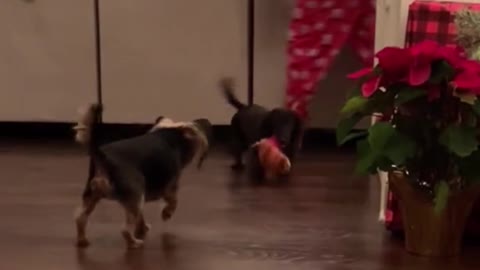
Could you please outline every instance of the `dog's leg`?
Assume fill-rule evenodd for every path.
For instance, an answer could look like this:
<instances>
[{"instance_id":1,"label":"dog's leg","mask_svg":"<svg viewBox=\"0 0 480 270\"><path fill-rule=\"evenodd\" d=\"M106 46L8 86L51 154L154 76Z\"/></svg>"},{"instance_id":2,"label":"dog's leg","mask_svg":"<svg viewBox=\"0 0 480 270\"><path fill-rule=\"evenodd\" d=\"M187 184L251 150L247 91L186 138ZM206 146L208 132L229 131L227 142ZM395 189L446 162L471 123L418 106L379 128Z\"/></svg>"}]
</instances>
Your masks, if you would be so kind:
<instances>
[{"instance_id":1,"label":"dog's leg","mask_svg":"<svg viewBox=\"0 0 480 270\"><path fill-rule=\"evenodd\" d=\"M144 241L140 239L136 238L135 233L139 221L143 215L143 208L144 200L143 196L137 200L130 200L129 203L124 203L123 206L125 210L126 214L126 222L125 227L122 232L122 234L127 244L128 248L133 249L139 248L143 246Z\"/></svg>"},{"instance_id":2,"label":"dog's leg","mask_svg":"<svg viewBox=\"0 0 480 270\"><path fill-rule=\"evenodd\" d=\"M231 166L232 169L236 171L240 171L244 169L245 167L243 160L244 147L241 142L238 141L238 139L235 139L232 143L232 153L234 158L234 162Z\"/></svg>"},{"instance_id":3,"label":"dog's leg","mask_svg":"<svg viewBox=\"0 0 480 270\"><path fill-rule=\"evenodd\" d=\"M142 212L139 217L138 223L137 223L135 231L135 237L139 239L145 239L147 234L151 227L152 226L148 223L146 223L144 216Z\"/></svg>"},{"instance_id":4,"label":"dog's leg","mask_svg":"<svg viewBox=\"0 0 480 270\"><path fill-rule=\"evenodd\" d=\"M243 155L247 147L245 141L246 141L240 128L238 128L238 124L236 124L232 123L232 127L231 146L231 151L234 159L234 163L231 166L232 170L236 171L240 171L244 169L245 167L243 161Z\"/></svg>"},{"instance_id":5,"label":"dog's leg","mask_svg":"<svg viewBox=\"0 0 480 270\"><path fill-rule=\"evenodd\" d=\"M166 221L170 219L173 215L176 210L178 199L177 201L178 184L178 180L175 180L175 182L168 186L164 194L164 199L166 203L166 205L162 211L162 217L164 221Z\"/></svg>"},{"instance_id":6,"label":"dog's leg","mask_svg":"<svg viewBox=\"0 0 480 270\"><path fill-rule=\"evenodd\" d=\"M77 210L75 214L75 219L77 230L77 236L76 245L79 247L86 247L90 244L86 236L86 228L89 216L93 211L98 203L100 199L93 196L84 196L81 206Z\"/></svg>"}]
</instances>

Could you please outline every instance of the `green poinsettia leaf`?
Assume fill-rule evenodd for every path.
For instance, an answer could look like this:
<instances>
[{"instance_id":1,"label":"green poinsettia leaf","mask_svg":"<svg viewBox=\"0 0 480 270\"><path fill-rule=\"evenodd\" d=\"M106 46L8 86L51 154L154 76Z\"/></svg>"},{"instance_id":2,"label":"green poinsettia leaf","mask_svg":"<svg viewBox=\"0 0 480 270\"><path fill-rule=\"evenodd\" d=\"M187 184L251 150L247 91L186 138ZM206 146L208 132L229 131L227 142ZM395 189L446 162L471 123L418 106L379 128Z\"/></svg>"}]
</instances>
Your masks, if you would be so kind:
<instances>
[{"instance_id":1,"label":"green poinsettia leaf","mask_svg":"<svg viewBox=\"0 0 480 270\"><path fill-rule=\"evenodd\" d=\"M477 99L472 106L473 111L479 116L480 116L480 100L478 99Z\"/></svg>"},{"instance_id":2,"label":"green poinsettia leaf","mask_svg":"<svg viewBox=\"0 0 480 270\"><path fill-rule=\"evenodd\" d=\"M398 132L390 123L384 122L378 122L369 128L369 134L367 139L373 156L379 161L378 166L381 166L380 161L380 157L383 159L387 159L391 162L385 166L390 166L392 163L396 165L403 165L407 159L413 157L416 152L416 145L414 141L408 137Z\"/></svg>"},{"instance_id":3,"label":"green poinsettia leaf","mask_svg":"<svg viewBox=\"0 0 480 270\"><path fill-rule=\"evenodd\" d=\"M462 119L462 124L463 124L470 127L476 127L477 125L477 119L478 117L476 113L472 110L466 110L463 112Z\"/></svg>"},{"instance_id":4,"label":"green poinsettia leaf","mask_svg":"<svg viewBox=\"0 0 480 270\"><path fill-rule=\"evenodd\" d=\"M369 98L369 102L365 110L366 113L382 112L385 111L393 110L395 103L394 105L395 98L399 92L401 88L401 87L397 85L392 85L394 86L390 86L386 92L380 91L376 91L375 94L370 97Z\"/></svg>"},{"instance_id":5,"label":"green poinsettia leaf","mask_svg":"<svg viewBox=\"0 0 480 270\"><path fill-rule=\"evenodd\" d=\"M339 145L342 145L348 142L358 138L365 137L368 133L367 131L363 130L362 131L352 132L350 133L346 136L344 138L340 143Z\"/></svg>"},{"instance_id":6,"label":"green poinsettia leaf","mask_svg":"<svg viewBox=\"0 0 480 270\"><path fill-rule=\"evenodd\" d=\"M384 171L389 171L392 169L392 165L394 165L390 159L384 156L383 157L377 158L376 161L377 166L379 170Z\"/></svg>"},{"instance_id":7,"label":"green poinsettia leaf","mask_svg":"<svg viewBox=\"0 0 480 270\"><path fill-rule=\"evenodd\" d=\"M476 150L478 146L478 142L476 136L475 128L471 127L459 126L451 125L444 130L440 136L439 139L440 144L444 145L449 151L455 154L460 157L465 157L470 155Z\"/></svg>"},{"instance_id":8,"label":"green poinsettia leaf","mask_svg":"<svg viewBox=\"0 0 480 270\"><path fill-rule=\"evenodd\" d=\"M376 168L375 164L377 159L377 155L371 149L369 143L367 139L366 139L359 141L357 144L357 150L358 158L357 163L355 168L355 172L358 174L364 175L368 174L373 173L375 172Z\"/></svg>"},{"instance_id":9,"label":"green poinsettia leaf","mask_svg":"<svg viewBox=\"0 0 480 270\"><path fill-rule=\"evenodd\" d=\"M368 137L368 141L370 146L372 150L373 151L377 153L382 153L386 147L390 139L396 132L394 128L390 123L384 122L378 122L369 128L368 133L369 133Z\"/></svg>"},{"instance_id":10,"label":"green poinsettia leaf","mask_svg":"<svg viewBox=\"0 0 480 270\"><path fill-rule=\"evenodd\" d=\"M406 136L398 132L390 123L384 122L378 122L369 128L367 138L357 143L357 151L359 157L355 171L360 174L374 173L377 168L384 170L390 170L393 165L403 165L407 159L413 157L416 152L416 146L415 142Z\"/></svg>"},{"instance_id":11,"label":"green poinsettia leaf","mask_svg":"<svg viewBox=\"0 0 480 270\"><path fill-rule=\"evenodd\" d=\"M337 145L342 145L348 141L354 138L349 134L352 130L363 117L363 116L359 114L355 114L351 116L340 120L337 126L336 133Z\"/></svg>"},{"instance_id":12,"label":"green poinsettia leaf","mask_svg":"<svg viewBox=\"0 0 480 270\"><path fill-rule=\"evenodd\" d=\"M470 155L466 157L459 160L458 163L460 176L464 179L471 182L476 182L480 181L480 172L479 168L480 162L480 149L478 149L475 151Z\"/></svg>"},{"instance_id":13,"label":"green poinsettia leaf","mask_svg":"<svg viewBox=\"0 0 480 270\"><path fill-rule=\"evenodd\" d=\"M426 91L422 89L414 88L407 88L398 93L395 99L395 105L398 106L409 102L418 98L426 96Z\"/></svg>"},{"instance_id":14,"label":"green poinsettia leaf","mask_svg":"<svg viewBox=\"0 0 480 270\"><path fill-rule=\"evenodd\" d=\"M413 157L416 152L416 145L415 141L404 135L395 130L395 132L390 138L388 143L383 151L385 156L389 158L395 165L401 165L405 164L406 160Z\"/></svg>"},{"instance_id":15,"label":"green poinsettia leaf","mask_svg":"<svg viewBox=\"0 0 480 270\"><path fill-rule=\"evenodd\" d=\"M368 103L368 99L365 98L361 96L354 96L348 100L344 106L341 110L341 114L350 115L354 113L361 112L365 109Z\"/></svg>"},{"instance_id":16,"label":"green poinsettia leaf","mask_svg":"<svg viewBox=\"0 0 480 270\"><path fill-rule=\"evenodd\" d=\"M448 201L450 190L448 183L444 181L440 181L435 187L434 208L434 213L439 214L446 208Z\"/></svg>"}]
</instances>

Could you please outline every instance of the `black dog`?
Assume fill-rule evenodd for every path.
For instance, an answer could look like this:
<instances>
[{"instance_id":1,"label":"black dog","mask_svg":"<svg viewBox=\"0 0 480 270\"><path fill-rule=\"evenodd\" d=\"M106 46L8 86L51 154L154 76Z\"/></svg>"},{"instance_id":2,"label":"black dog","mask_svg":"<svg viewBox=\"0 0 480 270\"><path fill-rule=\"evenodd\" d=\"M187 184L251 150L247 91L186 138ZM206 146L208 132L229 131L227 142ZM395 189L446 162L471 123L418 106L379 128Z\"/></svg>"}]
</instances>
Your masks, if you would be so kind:
<instances>
[{"instance_id":1,"label":"black dog","mask_svg":"<svg viewBox=\"0 0 480 270\"><path fill-rule=\"evenodd\" d=\"M255 104L249 106L239 101L234 94L232 79L227 78L222 80L220 84L225 98L230 105L237 109L231 120L232 140L232 149L234 160L231 168L235 170L240 170L244 168L243 155L252 145L263 138L275 136L279 143L282 151L292 162L299 147L303 131L302 122L298 115L292 111L281 108L277 108L270 110ZM258 165L258 161L253 163Z\"/></svg>"},{"instance_id":2,"label":"black dog","mask_svg":"<svg viewBox=\"0 0 480 270\"><path fill-rule=\"evenodd\" d=\"M126 211L126 226L122 233L129 248L137 248L143 246L143 241L150 227L145 220L142 209L145 202L155 201L162 198L166 201L166 205L162 212L162 217L165 221L171 218L177 208L177 197L178 181L182 171L193 160L196 155L200 155L198 166L199 168L208 150L208 142L204 130L208 130L210 123L205 118L194 122L174 122L167 118L159 117L151 130L146 134L101 145L97 143L98 120L102 109L96 105L92 105L83 118L76 126L76 141L88 147L91 161L91 168L82 197L82 204L76 216L77 236L77 245L83 247L89 245L85 231L88 218L99 201L104 198L118 201Z\"/></svg>"}]
</instances>

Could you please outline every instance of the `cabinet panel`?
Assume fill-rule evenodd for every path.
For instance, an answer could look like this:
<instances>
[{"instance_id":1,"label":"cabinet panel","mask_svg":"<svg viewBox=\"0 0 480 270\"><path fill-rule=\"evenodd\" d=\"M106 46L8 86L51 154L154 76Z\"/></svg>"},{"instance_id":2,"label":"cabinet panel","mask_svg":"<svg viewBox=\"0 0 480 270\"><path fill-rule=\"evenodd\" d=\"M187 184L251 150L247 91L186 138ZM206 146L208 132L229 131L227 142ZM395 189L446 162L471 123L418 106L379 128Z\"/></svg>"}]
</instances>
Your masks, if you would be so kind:
<instances>
[{"instance_id":1,"label":"cabinet panel","mask_svg":"<svg viewBox=\"0 0 480 270\"><path fill-rule=\"evenodd\" d=\"M231 75L236 79L238 96L243 100L247 101L246 80L246 0L206 0L202 1L192 0L117 0L113 1L101 1L102 33L104 69L104 101L106 106L104 118L106 122L135 123L151 123L159 114L181 120L186 120L198 117L206 117L216 124L227 124L233 111L225 102L219 93L218 82L219 78L225 75Z\"/></svg>"},{"instance_id":2,"label":"cabinet panel","mask_svg":"<svg viewBox=\"0 0 480 270\"><path fill-rule=\"evenodd\" d=\"M91 1L65 0L33 1L17 1L0 1L0 31L1 35L0 50L0 121L72 121L77 119L77 108L87 103L95 100L95 82L93 18L93 7Z\"/></svg>"},{"instance_id":3,"label":"cabinet panel","mask_svg":"<svg viewBox=\"0 0 480 270\"><path fill-rule=\"evenodd\" d=\"M286 75L288 30L290 19L294 5L294 0L256 0L255 5L255 83L254 102L272 108L284 105L286 90Z\"/></svg>"}]
</instances>

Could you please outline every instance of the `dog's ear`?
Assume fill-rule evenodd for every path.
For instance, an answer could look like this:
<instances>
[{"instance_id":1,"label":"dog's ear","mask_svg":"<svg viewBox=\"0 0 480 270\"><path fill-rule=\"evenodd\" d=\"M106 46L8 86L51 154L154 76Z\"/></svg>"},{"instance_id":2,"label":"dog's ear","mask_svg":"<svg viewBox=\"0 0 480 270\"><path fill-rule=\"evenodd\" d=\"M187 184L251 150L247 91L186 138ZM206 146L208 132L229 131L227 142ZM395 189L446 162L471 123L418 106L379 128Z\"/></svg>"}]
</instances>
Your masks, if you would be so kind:
<instances>
[{"instance_id":1,"label":"dog's ear","mask_svg":"<svg viewBox=\"0 0 480 270\"><path fill-rule=\"evenodd\" d=\"M191 123L192 124L186 124L179 127L182 130L183 134L187 140L192 141L195 146L195 151L194 155L198 156L198 159L197 168L201 168L202 164L206 157L208 152L209 146L208 140L206 136L203 131L198 128L195 124Z\"/></svg>"},{"instance_id":2,"label":"dog's ear","mask_svg":"<svg viewBox=\"0 0 480 270\"><path fill-rule=\"evenodd\" d=\"M158 124L163 118L166 118L163 116L159 116L155 119L154 124L154 125Z\"/></svg>"}]
</instances>

